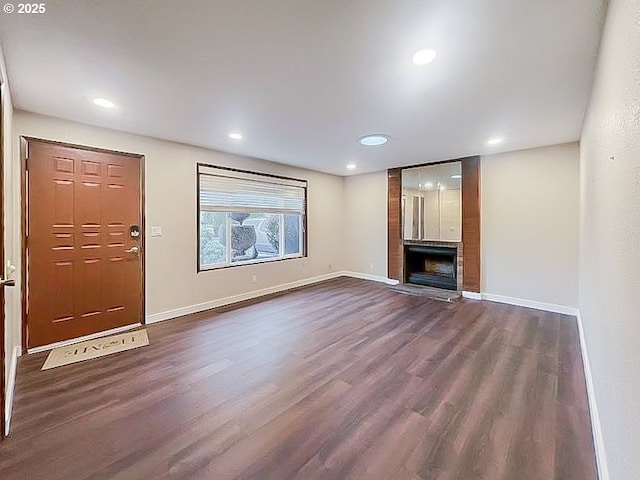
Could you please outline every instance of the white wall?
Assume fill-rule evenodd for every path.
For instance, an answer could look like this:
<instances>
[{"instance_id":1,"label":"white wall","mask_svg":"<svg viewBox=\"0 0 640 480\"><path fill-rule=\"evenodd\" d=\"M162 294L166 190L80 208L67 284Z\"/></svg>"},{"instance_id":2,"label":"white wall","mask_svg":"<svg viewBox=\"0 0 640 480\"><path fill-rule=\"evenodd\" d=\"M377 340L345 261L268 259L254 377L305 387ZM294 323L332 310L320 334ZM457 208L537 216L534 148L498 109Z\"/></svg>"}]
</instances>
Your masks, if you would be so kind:
<instances>
[{"instance_id":1,"label":"white wall","mask_svg":"<svg viewBox=\"0 0 640 480\"><path fill-rule=\"evenodd\" d=\"M167 312L279 285L342 270L344 248L342 231L343 219L343 179L339 177L220 152L78 124L58 119L17 111L14 116L14 161L19 164L18 136L27 136L135 153L145 155L145 187L147 236L146 245L146 274L147 316L166 316ZM308 258L283 261L196 273L197 250L196 209L196 162L213 164L284 175L308 180ZM150 225L163 225L163 237L149 237ZM14 181L19 183L19 169L15 168ZM251 277L257 274L257 283L251 283Z\"/></svg>"},{"instance_id":2,"label":"white wall","mask_svg":"<svg viewBox=\"0 0 640 480\"><path fill-rule=\"evenodd\" d=\"M481 205L482 293L566 307L578 307L578 265L579 151L577 143L495 155L483 157L481 161Z\"/></svg>"},{"instance_id":3,"label":"white wall","mask_svg":"<svg viewBox=\"0 0 640 480\"><path fill-rule=\"evenodd\" d=\"M350 271L387 277L387 172L376 172L374 173L346 177L344 181L345 189L344 203L345 233L344 243L345 251L345 269Z\"/></svg>"},{"instance_id":4,"label":"white wall","mask_svg":"<svg viewBox=\"0 0 640 480\"><path fill-rule=\"evenodd\" d=\"M594 87L581 139L580 262L579 288L580 308L606 454L611 478L617 480L637 480L640 469L640 2L636 0L610 0Z\"/></svg>"},{"instance_id":5,"label":"white wall","mask_svg":"<svg viewBox=\"0 0 640 480\"><path fill-rule=\"evenodd\" d=\"M578 303L577 285L578 271L578 198L579 172L578 145L572 144L540 148L526 151L483 157L481 165L482 250L482 292L499 296L555 306L575 308ZM352 271L386 276L387 200L386 171L345 178L345 203L347 248L346 269ZM374 263L374 270L369 270L370 263Z\"/></svg>"}]
</instances>

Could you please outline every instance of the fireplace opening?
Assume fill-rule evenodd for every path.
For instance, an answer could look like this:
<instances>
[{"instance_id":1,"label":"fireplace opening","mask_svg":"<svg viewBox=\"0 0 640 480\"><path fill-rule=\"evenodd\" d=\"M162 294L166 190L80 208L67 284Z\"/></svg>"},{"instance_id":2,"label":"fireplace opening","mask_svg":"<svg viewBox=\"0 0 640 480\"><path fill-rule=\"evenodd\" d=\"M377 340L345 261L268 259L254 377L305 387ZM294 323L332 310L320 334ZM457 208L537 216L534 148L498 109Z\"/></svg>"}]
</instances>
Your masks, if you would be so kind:
<instances>
[{"instance_id":1,"label":"fireplace opening","mask_svg":"<svg viewBox=\"0 0 640 480\"><path fill-rule=\"evenodd\" d=\"M405 245L405 282L407 283L428 286L453 290L457 290L457 248L453 247L431 246Z\"/></svg>"}]
</instances>

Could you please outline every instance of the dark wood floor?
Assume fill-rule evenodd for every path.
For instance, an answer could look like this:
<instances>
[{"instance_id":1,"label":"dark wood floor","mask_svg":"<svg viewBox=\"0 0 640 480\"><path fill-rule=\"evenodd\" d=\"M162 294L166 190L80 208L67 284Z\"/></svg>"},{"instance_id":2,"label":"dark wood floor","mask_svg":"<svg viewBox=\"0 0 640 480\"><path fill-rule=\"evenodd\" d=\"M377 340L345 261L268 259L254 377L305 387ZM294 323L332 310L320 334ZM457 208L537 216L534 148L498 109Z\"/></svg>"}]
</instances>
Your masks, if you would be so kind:
<instances>
[{"instance_id":1,"label":"dark wood floor","mask_svg":"<svg viewBox=\"0 0 640 480\"><path fill-rule=\"evenodd\" d=\"M595 480L594 456L576 323L572 317L486 302L464 300L451 304L399 293L383 285L360 280L341 278L243 307L195 315L148 327L151 346L44 372L39 371L46 354L31 355L20 360L11 436L0 446L0 479L254 479L497 480Z\"/></svg>"}]
</instances>

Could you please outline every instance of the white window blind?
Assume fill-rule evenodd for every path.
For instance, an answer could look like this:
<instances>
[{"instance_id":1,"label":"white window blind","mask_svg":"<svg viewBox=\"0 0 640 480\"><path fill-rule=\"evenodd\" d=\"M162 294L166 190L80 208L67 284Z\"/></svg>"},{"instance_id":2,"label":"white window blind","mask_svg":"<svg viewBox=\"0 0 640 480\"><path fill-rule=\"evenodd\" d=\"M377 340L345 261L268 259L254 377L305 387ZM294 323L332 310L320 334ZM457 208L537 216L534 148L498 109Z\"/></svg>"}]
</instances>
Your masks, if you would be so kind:
<instances>
[{"instance_id":1,"label":"white window blind","mask_svg":"<svg viewBox=\"0 0 640 480\"><path fill-rule=\"evenodd\" d=\"M305 214L306 189L307 185L306 181L269 176L246 172L234 171L221 168L199 165L198 172L200 211L280 213L287 214Z\"/></svg>"}]
</instances>

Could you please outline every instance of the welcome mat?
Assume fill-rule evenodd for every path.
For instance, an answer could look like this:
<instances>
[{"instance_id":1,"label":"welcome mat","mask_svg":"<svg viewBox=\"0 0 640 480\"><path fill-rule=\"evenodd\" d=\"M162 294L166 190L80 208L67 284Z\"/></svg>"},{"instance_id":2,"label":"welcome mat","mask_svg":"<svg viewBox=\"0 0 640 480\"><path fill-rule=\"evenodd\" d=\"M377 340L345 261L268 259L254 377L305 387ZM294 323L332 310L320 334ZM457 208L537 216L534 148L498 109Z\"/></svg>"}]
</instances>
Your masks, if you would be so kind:
<instances>
[{"instance_id":1,"label":"welcome mat","mask_svg":"<svg viewBox=\"0 0 640 480\"><path fill-rule=\"evenodd\" d=\"M91 340L53 349L49 354L41 370L46 370L66 365L100 357L149 345L149 341L146 329L134 331L125 333Z\"/></svg>"}]
</instances>

